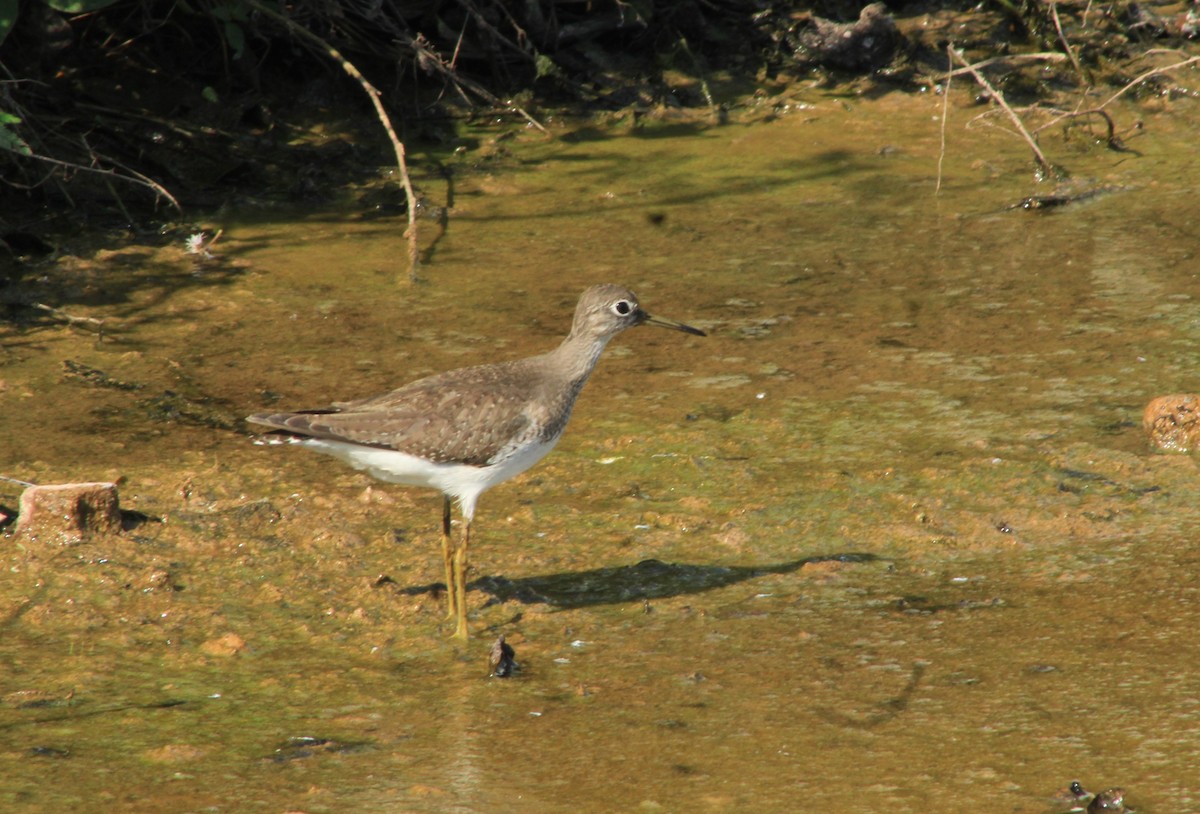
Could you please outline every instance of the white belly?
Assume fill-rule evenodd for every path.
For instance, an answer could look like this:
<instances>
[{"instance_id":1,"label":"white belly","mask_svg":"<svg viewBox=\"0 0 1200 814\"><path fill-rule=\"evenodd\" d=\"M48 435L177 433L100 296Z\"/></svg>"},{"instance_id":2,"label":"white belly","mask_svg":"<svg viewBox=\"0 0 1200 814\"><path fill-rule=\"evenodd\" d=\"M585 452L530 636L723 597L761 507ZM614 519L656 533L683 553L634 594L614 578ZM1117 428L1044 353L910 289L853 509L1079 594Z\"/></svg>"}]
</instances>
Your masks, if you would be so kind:
<instances>
[{"instance_id":1,"label":"white belly","mask_svg":"<svg viewBox=\"0 0 1200 814\"><path fill-rule=\"evenodd\" d=\"M382 481L406 485L433 488L457 500L464 517L470 520L473 516L476 501L482 492L527 470L543 458L553 447L557 439L544 443L534 443L519 448L509 456L500 456L498 462L487 466L478 466L456 463L435 463L403 452L326 439L302 438L294 442L316 451L331 455Z\"/></svg>"}]
</instances>

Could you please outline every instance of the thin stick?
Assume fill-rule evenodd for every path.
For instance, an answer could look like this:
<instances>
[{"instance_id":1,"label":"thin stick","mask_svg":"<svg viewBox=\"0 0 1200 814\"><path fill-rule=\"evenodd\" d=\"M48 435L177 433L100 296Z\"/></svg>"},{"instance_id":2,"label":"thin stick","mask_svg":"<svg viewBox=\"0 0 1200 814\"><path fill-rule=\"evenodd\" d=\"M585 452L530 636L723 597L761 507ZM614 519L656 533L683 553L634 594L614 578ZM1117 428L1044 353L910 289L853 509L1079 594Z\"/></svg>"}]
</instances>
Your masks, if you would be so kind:
<instances>
[{"instance_id":1,"label":"thin stick","mask_svg":"<svg viewBox=\"0 0 1200 814\"><path fill-rule=\"evenodd\" d=\"M953 76L971 73L971 68L980 69L996 64L1007 64L1019 62L1060 62L1068 58L1064 55L1056 52L1039 52L1037 53L999 56L986 59L967 67L952 70L941 76L936 78L939 81Z\"/></svg>"},{"instance_id":2,"label":"thin stick","mask_svg":"<svg viewBox=\"0 0 1200 814\"><path fill-rule=\"evenodd\" d=\"M937 179L935 187L935 196L940 194L943 175L943 164L946 152L946 137L949 101L952 79L952 74L947 74L943 91L943 105L940 130L940 147L937 165Z\"/></svg>"},{"instance_id":3,"label":"thin stick","mask_svg":"<svg viewBox=\"0 0 1200 814\"><path fill-rule=\"evenodd\" d=\"M264 15L282 24L292 33L323 51L340 64L343 70L360 85L373 104L378 119L383 126L392 144L406 197L408 224L405 234L408 242L409 272L409 282L416 282L419 263L418 233L416 217L419 204L412 186L407 164L405 147L397 135L390 119L381 102L381 94L365 76L332 45L280 13L255 0L246 0L247 5Z\"/></svg>"},{"instance_id":4,"label":"thin stick","mask_svg":"<svg viewBox=\"0 0 1200 814\"><path fill-rule=\"evenodd\" d=\"M417 38L404 38L400 40L416 54L418 62L422 67L438 70L450 81L465 99L464 88L498 108L504 108L518 113L529 123L545 135L549 135L549 131L538 121L521 107L511 103L505 103L481 85L461 76L436 53L428 48L425 39L418 34Z\"/></svg>"},{"instance_id":5,"label":"thin stick","mask_svg":"<svg viewBox=\"0 0 1200 814\"><path fill-rule=\"evenodd\" d=\"M156 195L166 199L177 212L182 212L182 208L175 197L161 185L149 178L135 171L125 168L133 177L127 176L112 170L84 165L66 161L34 153L24 154L24 157L55 166L79 172L86 172L96 174L109 179L113 179L144 186L153 191Z\"/></svg>"},{"instance_id":6,"label":"thin stick","mask_svg":"<svg viewBox=\"0 0 1200 814\"><path fill-rule=\"evenodd\" d=\"M1049 121L1037 128L1034 132L1039 132L1067 119L1096 115L1103 117L1107 122L1109 134L1108 141L1113 146L1115 139L1115 127L1111 118L1104 109L1130 90L1153 76L1166 73L1195 63L1200 62L1200 55L1160 68L1152 69L1141 74L1132 80L1102 103L1092 108L1070 112L1061 112Z\"/></svg>"},{"instance_id":7,"label":"thin stick","mask_svg":"<svg viewBox=\"0 0 1200 814\"><path fill-rule=\"evenodd\" d=\"M951 46L947 46L947 50L952 59L963 65L976 81L997 103L1009 117L1032 150L1041 172L1044 176L1050 176L1052 172L1052 167L1041 151L1033 137L1026 128L1020 118L1012 109L999 91L995 90L973 65L967 63L961 52L957 51Z\"/></svg>"},{"instance_id":8,"label":"thin stick","mask_svg":"<svg viewBox=\"0 0 1200 814\"><path fill-rule=\"evenodd\" d=\"M32 307L46 312L58 319L72 325L83 325L92 326L102 330L105 324L104 320L95 318L74 316L54 307L35 302L31 304Z\"/></svg>"},{"instance_id":9,"label":"thin stick","mask_svg":"<svg viewBox=\"0 0 1200 814\"><path fill-rule=\"evenodd\" d=\"M1066 37L1062 27L1058 12L1057 2L1049 2L1049 5L1053 21L1060 40L1072 64L1084 85L1090 87L1091 83L1083 69Z\"/></svg>"},{"instance_id":10,"label":"thin stick","mask_svg":"<svg viewBox=\"0 0 1200 814\"><path fill-rule=\"evenodd\" d=\"M1105 120L1107 128L1107 136L1105 140L1108 145L1115 148L1120 146L1116 134L1115 122L1107 112L1099 108L1086 109L1072 112L1050 111L1058 114L1048 122L1034 129L1033 133L1038 133L1062 121L1093 116L1097 116Z\"/></svg>"},{"instance_id":11,"label":"thin stick","mask_svg":"<svg viewBox=\"0 0 1200 814\"><path fill-rule=\"evenodd\" d=\"M1153 76L1181 68L1195 63L1200 62L1200 56L1196 56L1162 68L1158 68L1147 71L1135 78L1097 107L1098 110L1106 107L1129 90Z\"/></svg>"}]
</instances>

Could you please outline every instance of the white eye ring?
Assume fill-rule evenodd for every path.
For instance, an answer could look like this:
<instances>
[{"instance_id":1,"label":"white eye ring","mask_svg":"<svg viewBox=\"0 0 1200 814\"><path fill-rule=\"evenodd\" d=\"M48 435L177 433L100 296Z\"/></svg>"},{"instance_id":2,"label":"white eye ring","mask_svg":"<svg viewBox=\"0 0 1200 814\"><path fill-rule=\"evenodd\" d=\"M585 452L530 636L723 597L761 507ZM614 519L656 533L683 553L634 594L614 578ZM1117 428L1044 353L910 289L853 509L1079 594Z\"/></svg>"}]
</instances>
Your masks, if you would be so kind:
<instances>
[{"instance_id":1,"label":"white eye ring","mask_svg":"<svg viewBox=\"0 0 1200 814\"><path fill-rule=\"evenodd\" d=\"M622 316L626 316L632 313L634 309L633 305L627 300L619 300L613 304L612 309L615 313Z\"/></svg>"}]
</instances>

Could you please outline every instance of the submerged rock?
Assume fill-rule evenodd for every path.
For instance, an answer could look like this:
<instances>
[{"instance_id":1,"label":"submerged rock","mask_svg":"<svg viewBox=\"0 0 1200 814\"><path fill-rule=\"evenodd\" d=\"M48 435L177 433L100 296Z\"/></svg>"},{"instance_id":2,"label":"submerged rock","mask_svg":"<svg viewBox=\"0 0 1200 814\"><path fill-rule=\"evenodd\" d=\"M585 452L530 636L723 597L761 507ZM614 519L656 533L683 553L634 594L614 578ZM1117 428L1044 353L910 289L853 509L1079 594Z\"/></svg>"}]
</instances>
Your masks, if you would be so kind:
<instances>
[{"instance_id":1,"label":"submerged rock","mask_svg":"<svg viewBox=\"0 0 1200 814\"><path fill-rule=\"evenodd\" d=\"M1174 394L1156 398L1147 405L1143 414L1143 425L1152 443L1158 447L1165 450L1185 452L1200 448L1200 394Z\"/></svg>"},{"instance_id":2,"label":"submerged rock","mask_svg":"<svg viewBox=\"0 0 1200 814\"><path fill-rule=\"evenodd\" d=\"M235 633L230 632L218 638L210 639L200 645L201 651L209 655L221 657L229 657L236 656L247 648L245 640Z\"/></svg>"},{"instance_id":3,"label":"submerged rock","mask_svg":"<svg viewBox=\"0 0 1200 814\"><path fill-rule=\"evenodd\" d=\"M1078 814L1082 812L1089 814L1136 814L1135 810L1127 806L1124 801L1125 793L1122 788L1112 788L1093 794L1084 790L1080 782L1076 780L1071 783L1067 789L1061 790L1054 797L1054 809L1065 814Z\"/></svg>"},{"instance_id":4,"label":"submerged rock","mask_svg":"<svg viewBox=\"0 0 1200 814\"><path fill-rule=\"evenodd\" d=\"M119 506L116 484L103 482L30 486L22 493L17 524L17 534L23 537L60 542L77 542L86 535L119 533L122 529L122 518Z\"/></svg>"},{"instance_id":5,"label":"submerged rock","mask_svg":"<svg viewBox=\"0 0 1200 814\"><path fill-rule=\"evenodd\" d=\"M1133 810L1124 805L1124 790L1119 788L1112 788L1096 794L1088 806L1086 814L1132 814Z\"/></svg>"},{"instance_id":6,"label":"submerged rock","mask_svg":"<svg viewBox=\"0 0 1200 814\"><path fill-rule=\"evenodd\" d=\"M1055 811L1074 812L1084 811L1084 806L1091 796L1082 786L1078 780L1073 780L1066 789L1058 790L1053 799Z\"/></svg>"}]
</instances>

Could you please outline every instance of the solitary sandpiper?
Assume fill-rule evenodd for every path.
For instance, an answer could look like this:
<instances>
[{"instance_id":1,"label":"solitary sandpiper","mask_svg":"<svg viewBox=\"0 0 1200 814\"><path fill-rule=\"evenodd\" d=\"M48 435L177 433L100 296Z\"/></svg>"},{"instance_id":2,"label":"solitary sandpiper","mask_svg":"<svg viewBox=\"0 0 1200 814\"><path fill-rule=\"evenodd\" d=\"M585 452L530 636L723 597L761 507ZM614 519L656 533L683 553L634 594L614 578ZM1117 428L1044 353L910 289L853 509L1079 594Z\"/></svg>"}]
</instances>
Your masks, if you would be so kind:
<instances>
[{"instance_id":1,"label":"solitary sandpiper","mask_svg":"<svg viewBox=\"0 0 1200 814\"><path fill-rule=\"evenodd\" d=\"M457 369L422 379L385 394L308 411L255 414L246 420L272 429L271 434L335 457L386 482L439 489L443 495L443 554L448 600L448 617L457 619L455 637L468 636L465 600L468 546L476 502L484 491L529 469L554 447L569 420L576 399L609 340L628 328L647 323L704 337L705 332L679 322L653 317L641 308L632 290L614 285L597 285L586 290L579 300L569 334L556 349L537 356L503 363ZM464 523L457 547L451 543L451 498L457 501Z\"/></svg>"}]
</instances>

